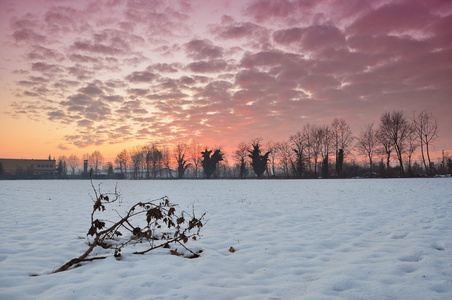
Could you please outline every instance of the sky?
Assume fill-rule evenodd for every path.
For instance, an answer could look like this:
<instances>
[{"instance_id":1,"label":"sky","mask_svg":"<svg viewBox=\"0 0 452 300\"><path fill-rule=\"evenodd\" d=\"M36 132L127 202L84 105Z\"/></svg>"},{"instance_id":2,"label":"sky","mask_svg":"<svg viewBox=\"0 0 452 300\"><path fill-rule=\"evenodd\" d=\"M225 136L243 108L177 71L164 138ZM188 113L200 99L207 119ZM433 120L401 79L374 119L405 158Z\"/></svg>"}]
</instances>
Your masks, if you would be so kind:
<instances>
[{"instance_id":1,"label":"sky","mask_svg":"<svg viewBox=\"0 0 452 300\"><path fill-rule=\"evenodd\" d=\"M403 110L408 116L426 109L438 119L439 137L434 150L452 152L452 0L371 1L355 0L199 0L195 1L125 0L68 1L62 0L0 0L0 158L42 158L73 154L80 155L98 150L110 161L123 149L155 142L168 145L193 141L212 147L222 147L230 155L238 144L259 137L267 141L284 141L308 124L328 125L336 118L343 118L356 136L365 124L376 123L385 111Z\"/></svg>"}]
</instances>

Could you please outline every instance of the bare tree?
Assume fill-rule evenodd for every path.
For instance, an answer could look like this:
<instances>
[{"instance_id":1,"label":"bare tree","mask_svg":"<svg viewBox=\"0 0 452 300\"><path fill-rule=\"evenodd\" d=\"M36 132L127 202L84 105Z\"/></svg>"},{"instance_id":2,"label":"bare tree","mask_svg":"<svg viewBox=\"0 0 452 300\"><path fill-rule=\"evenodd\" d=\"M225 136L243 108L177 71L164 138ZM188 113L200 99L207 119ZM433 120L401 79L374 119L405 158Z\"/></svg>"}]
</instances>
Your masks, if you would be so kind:
<instances>
[{"instance_id":1,"label":"bare tree","mask_svg":"<svg viewBox=\"0 0 452 300\"><path fill-rule=\"evenodd\" d=\"M155 179L157 176L157 168L158 166L161 170L162 157L163 158L161 150L160 150L158 145L155 143L154 143L151 145L150 152L151 157L150 158L152 163L153 173L153 178Z\"/></svg>"},{"instance_id":2,"label":"bare tree","mask_svg":"<svg viewBox=\"0 0 452 300\"><path fill-rule=\"evenodd\" d=\"M129 154L127 150L125 149L118 154L117 155L115 159L115 163L119 166L121 174L122 173L126 173L127 171L127 167L129 159Z\"/></svg>"},{"instance_id":3,"label":"bare tree","mask_svg":"<svg viewBox=\"0 0 452 300\"><path fill-rule=\"evenodd\" d=\"M430 167L431 165L431 161L429 153L429 145L435 142L438 138L438 127L436 118L430 113L424 111L417 115L414 116L413 121L414 127L420 142L420 145L422 158L426 172L430 175L434 175ZM428 165L427 165L424 152L424 146L426 151L428 161Z\"/></svg>"},{"instance_id":4,"label":"bare tree","mask_svg":"<svg viewBox=\"0 0 452 300\"><path fill-rule=\"evenodd\" d=\"M365 125L363 129L361 130L360 134L357 138L357 149L359 153L366 155L369 160L370 172L372 177L373 171L373 158L376 152L377 148L377 130L373 128L374 123L370 123L372 124Z\"/></svg>"},{"instance_id":5,"label":"bare tree","mask_svg":"<svg viewBox=\"0 0 452 300\"><path fill-rule=\"evenodd\" d=\"M269 156L269 160L271 168L271 176L275 176L276 174L276 159L278 152L277 154L278 149L275 142L271 141L269 141L265 143L265 148L270 152Z\"/></svg>"},{"instance_id":6,"label":"bare tree","mask_svg":"<svg viewBox=\"0 0 452 300\"><path fill-rule=\"evenodd\" d=\"M239 166L239 170L240 178L242 178L242 179L246 177L246 163L247 165L246 159L248 155L248 146L245 142L241 142L237 147L237 148L233 155L234 160L236 161Z\"/></svg>"},{"instance_id":7,"label":"bare tree","mask_svg":"<svg viewBox=\"0 0 452 300\"><path fill-rule=\"evenodd\" d=\"M104 158L100 151L96 150L89 156L89 160L94 169L95 174L98 174L98 170L101 166L103 162Z\"/></svg>"},{"instance_id":8,"label":"bare tree","mask_svg":"<svg viewBox=\"0 0 452 300\"><path fill-rule=\"evenodd\" d=\"M304 138L304 136L299 130L296 134L291 136L290 139L291 145L296 157L295 162L294 172L296 177L298 178L302 178L304 169L305 157L305 148L306 144Z\"/></svg>"},{"instance_id":9,"label":"bare tree","mask_svg":"<svg viewBox=\"0 0 452 300\"><path fill-rule=\"evenodd\" d=\"M79 159L78 158L75 154L71 154L68 159L68 164L72 171L72 175L75 175L75 170L77 167L79 163Z\"/></svg>"},{"instance_id":10,"label":"bare tree","mask_svg":"<svg viewBox=\"0 0 452 300\"><path fill-rule=\"evenodd\" d=\"M407 140L407 147L408 167L408 172L409 176L413 176L413 172L411 160L413 154L419 146L419 142L417 138L416 131L414 125L414 123L410 123L410 131Z\"/></svg>"},{"instance_id":11,"label":"bare tree","mask_svg":"<svg viewBox=\"0 0 452 300\"><path fill-rule=\"evenodd\" d=\"M354 138L350 126L342 119L335 118L331 125L331 131L334 148L336 156L336 171L339 177L343 177L343 172L342 163L346 156L349 155L352 145Z\"/></svg>"},{"instance_id":12,"label":"bare tree","mask_svg":"<svg viewBox=\"0 0 452 300\"><path fill-rule=\"evenodd\" d=\"M183 178L184 174L186 170L191 164L186 162L188 161L185 158L186 153L187 149L188 148L186 144L181 143L176 145L173 152L178 166L177 168L178 178Z\"/></svg>"},{"instance_id":13,"label":"bare tree","mask_svg":"<svg viewBox=\"0 0 452 300\"><path fill-rule=\"evenodd\" d=\"M152 163L152 150L150 146L146 145L142 147L144 164L146 172L146 179L150 179L150 174Z\"/></svg>"},{"instance_id":14,"label":"bare tree","mask_svg":"<svg viewBox=\"0 0 452 300\"><path fill-rule=\"evenodd\" d=\"M386 159L386 176L390 176L391 174L390 163L391 155L394 149L393 146L391 139L385 134L384 135L383 131L379 128L376 133L377 140L381 147L377 148L377 152L383 155L385 155Z\"/></svg>"},{"instance_id":15,"label":"bare tree","mask_svg":"<svg viewBox=\"0 0 452 300\"><path fill-rule=\"evenodd\" d=\"M144 159L143 154L144 153L142 147L138 146L136 146L129 151L132 164L133 172L133 179L137 179L141 177L141 171L143 167L143 163Z\"/></svg>"},{"instance_id":16,"label":"bare tree","mask_svg":"<svg viewBox=\"0 0 452 300\"><path fill-rule=\"evenodd\" d=\"M162 162L164 166L167 171L167 177L169 177L173 178L171 166L171 156L170 151L167 146L162 149Z\"/></svg>"},{"instance_id":17,"label":"bare tree","mask_svg":"<svg viewBox=\"0 0 452 300\"><path fill-rule=\"evenodd\" d=\"M309 123L305 125L304 124L302 133L306 155L306 161L308 165L309 171L309 176L312 176L312 162L313 142L313 134Z\"/></svg>"},{"instance_id":18,"label":"bare tree","mask_svg":"<svg viewBox=\"0 0 452 300\"><path fill-rule=\"evenodd\" d=\"M314 177L317 178L318 160L319 156L321 152L321 148L323 135L323 131L321 127L317 126L311 126L312 136L312 154L314 161Z\"/></svg>"},{"instance_id":19,"label":"bare tree","mask_svg":"<svg viewBox=\"0 0 452 300\"><path fill-rule=\"evenodd\" d=\"M278 155L283 172L285 177L289 177L290 175L290 169L295 165L295 161L294 154L295 154L290 146L288 141L283 141L285 142L279 142L277 143Z\"/></svg>"},{"instance_id":20,"label":"bare tree","mask_svg":"<svg viewBox=\"0 0 452 300\"><path fill-rule=\"evenodd\" d=\"M400 168L400 173L401 177L405 177L405 173L403 163L403 154L405 151L406 144L410 131L410 125L403 111L394 111L391 113L387 112L382 115L380 121L380 130L382 135L390 141L395 151L399 162Z\"/></svg>"},{"instance_id":21,"label":"bare tree","mask_svg":"<svg viewBox=\"0 0 452 300\"><path fill-rule=\"evenodd\" d=\"M194 141L193 141L190 146L189 152L190 160L192 161L195 168L195 178L198 178L198 169L201 163L202 159L201 152L202 152L202 148L200 144L198 142Z\"/></svg>"},{"instance_id":22,"label":"bare tree","mask_svg":"<svg viewBox=\"0 0 452 300\"><path fill-rule=\"evenodd\" d=\"M329 163L329 155L331 154L333 143L333 137L332 132L329 126L325 125L326 126L321 127L318 134L319 134L320 142L320 153L322 157L322 177L324 178L328 178L329 174L329 169L328 171Z\"/></svg>"}]
</instances>

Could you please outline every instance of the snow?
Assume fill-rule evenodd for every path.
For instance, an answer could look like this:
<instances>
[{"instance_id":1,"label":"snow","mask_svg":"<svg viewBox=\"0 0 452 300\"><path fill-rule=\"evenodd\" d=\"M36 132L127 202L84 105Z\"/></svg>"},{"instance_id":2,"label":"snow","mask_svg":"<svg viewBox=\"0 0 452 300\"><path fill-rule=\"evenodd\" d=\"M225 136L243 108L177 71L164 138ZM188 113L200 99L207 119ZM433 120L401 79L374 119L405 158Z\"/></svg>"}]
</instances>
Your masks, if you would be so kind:
<instances>
[{"instance_id":1,"label":"snow","mask_svg":"<svg viewBox=\"0 0 452 300\"><path fill-rule=\"evenodd\" d=\"M78 268L55 274L50 272L87 249L86 240L93 192L89 181L0 181L0 299L290 299L452 299L452 178L424 179L300 180L200 180L122 181L116 182L123 199L117 211L124 211L137 202L166 196L185 210L192 211L193 204L197 213L207 212L205 225L201 231L202 239L186 244L191 248L204 250L200 258L191 259L170 255L165 248L142 256L123 252L123 259L118 261L113 257L88 263ZM98 181L103 192L114 191L115 181ZM108 206L107 213L113 220L117 214Z\"/></svg>"}]
</instances>

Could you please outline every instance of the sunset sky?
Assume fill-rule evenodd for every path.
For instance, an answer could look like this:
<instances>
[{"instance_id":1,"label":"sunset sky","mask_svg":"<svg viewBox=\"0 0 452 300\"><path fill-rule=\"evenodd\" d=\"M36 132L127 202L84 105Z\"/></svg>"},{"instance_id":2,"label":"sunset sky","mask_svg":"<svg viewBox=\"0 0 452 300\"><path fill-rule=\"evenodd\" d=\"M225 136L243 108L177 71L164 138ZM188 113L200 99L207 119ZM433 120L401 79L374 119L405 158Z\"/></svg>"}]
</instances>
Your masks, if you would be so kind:
<instances>
[{"instance_id":1,"label":"sunset sky","mask_svg":"<svg viewBox=\"0 0 452 300\"><path fill-rule=\"evenodd\" d=\"M123 149L156 141L169 144L194 140L211 147L222 146L229 155L238 143L258 137L276 142L288 139L307 123L321 125L331 123L336 116L350 124L354 134L358 134L363 125L373 122L377 124L384 111L403 110L407 115L427 109L438 119L440 138L434 150L452 152L452 0L367 1L361 0L213 0L182 1L112 0L106 1L22 0L0 0L0 158L43 158L64 155L90 153L98 149L110 162Z\"/></svg>"}]
</instances>

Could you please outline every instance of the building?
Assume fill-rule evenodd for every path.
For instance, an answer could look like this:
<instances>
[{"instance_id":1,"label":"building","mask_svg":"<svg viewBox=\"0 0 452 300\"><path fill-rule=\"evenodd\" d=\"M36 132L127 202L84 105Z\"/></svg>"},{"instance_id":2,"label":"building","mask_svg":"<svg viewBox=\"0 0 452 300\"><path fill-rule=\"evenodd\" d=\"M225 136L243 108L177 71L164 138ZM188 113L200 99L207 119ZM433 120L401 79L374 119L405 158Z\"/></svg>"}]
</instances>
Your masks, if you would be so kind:
<instances>
[{"instance_id":1,"label":"building","mask_svg":"<svg viewBox=\"0 0 452 300\"><path fill-rule=\"evenodd\" d=\"M0 159L0 163L1 165L0 170L6 175L54 175L56 170L56 161L53 159Z\"/></svg>"}]
</instances>

